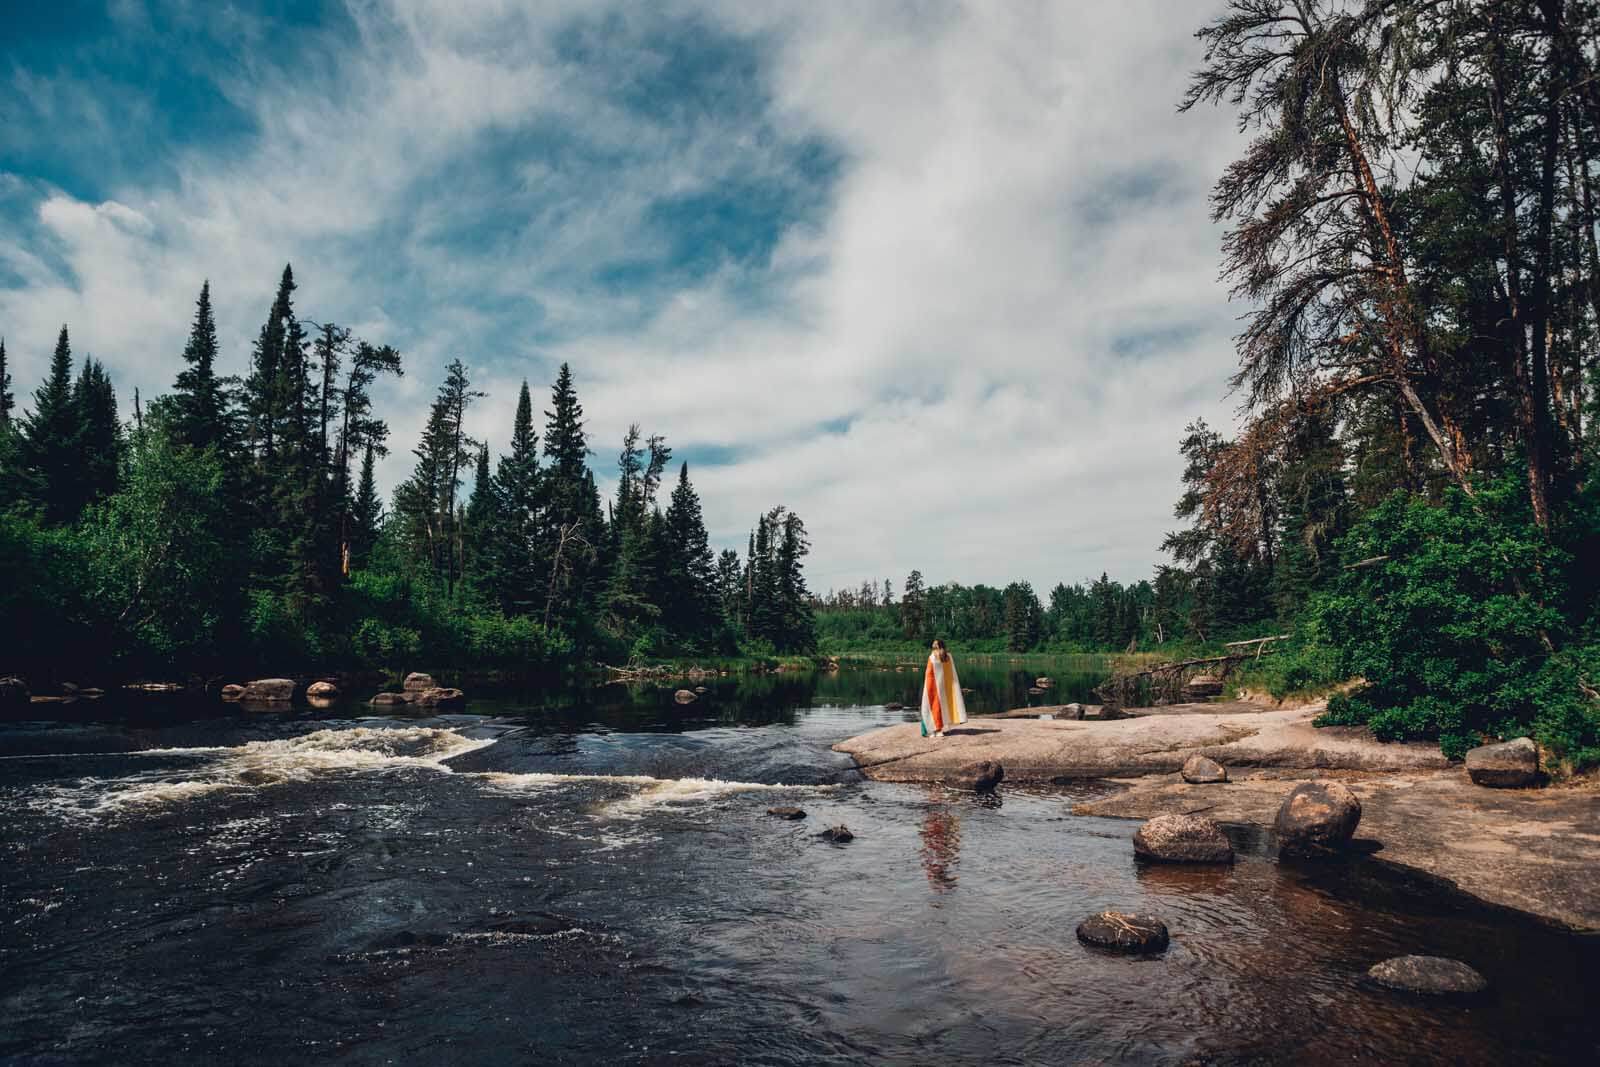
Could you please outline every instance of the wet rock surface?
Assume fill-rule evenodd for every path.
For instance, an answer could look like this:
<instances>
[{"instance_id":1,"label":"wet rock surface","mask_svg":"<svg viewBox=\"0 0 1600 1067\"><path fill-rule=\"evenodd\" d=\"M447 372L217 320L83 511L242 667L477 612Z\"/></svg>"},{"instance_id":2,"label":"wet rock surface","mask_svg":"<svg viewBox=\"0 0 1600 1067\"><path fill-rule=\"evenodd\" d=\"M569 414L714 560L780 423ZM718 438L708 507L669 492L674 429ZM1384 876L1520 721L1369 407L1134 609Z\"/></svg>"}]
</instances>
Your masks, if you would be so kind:
<instances>
[{"instance_id":1,"label":"wet rock surface","mask_svg":"<svg viewBox=\"0 0 1600 1067\"><path fill-rule=\"evenodd\" d=\"M273 703L286 704L292 701L296 684L290 678L269 678L250 681L244 688L238 699L244 702L255 703Z\"/></svg>"},{"instance_id":2,"label":"wet rock surface","mask_svg":"<svg viewBox=\"0 0 1600 1067\"><path fill-rule=\"evenodd\" d=\"M1212 820L1196 814L1169 814L1155 817L1142 826L1132 837L1136 856L1149 861L1173 863L1231 863L1235 857L1231 844L1219 825Z\"/></svg>"},{"instance_id":3,"label":"wet rock surface","mask_svg":"<svg viewBox=\"0 0 1600 1067\"><path fill-rule=\"evenodd\" d=\"M779 806L767 808L767 815L777 818L792 821L806 818L806 812L799 807L787 806Z\"/></svg>"},{"instance_id":4,"label":"wet rock surface","mask_svg":"<svg viewBox=\"0 0 1600 1067\"><path fill-rule=\"evenodd\" d=\"M311 683L308 687L306 692L308 697L315 698L333 698L339 696L339 689L334 683L323 680Z\"/></svg>"},{"instance_id":5,"label":"wet rock surface","mask_svg":"<svg viewBox=\"0 0 1600 1067\"><path fill-rule=\"evenodd\" d=\"M959 787L981 793L992 793L1005 778L1004 766L995 761L985 760L964 767L953 784Z\"/></svg>"},{"instance_id":6,"label":"wet rock surface","mask_svg":"<svg viewBox=\"0 0 1600 1067\"><path fill-rule=\"evenodd\" d=\"M683 705L694 703L697 699L696 693L687 689L678 689L673 696L676 703Z\"/></svg>"},{"instance_id":7,"label":"wet rock surface","mask_svg":"<svg viewBox=\"0 0 1600 1067\"><path fill-rule=\"evenodd\" d=\"M841 824L836 826L826 828L817 835L820 839L836 844L844 844L854 840L854 835L845 825Z\"/></svg>"},{"instance_id":8,"label":"wet rock surface","mask_svg":"<svg viewBox=\"0 0 1600 1067\"><path fill-rule=\"evenodd\" d=\"M420 672L412 672L405 677L402 688L409 692L420 692L437 687L437 684L431 675Z\"/></svg>"},{"instance_id":9,"label":"wet rock surface","mask_svg":"<svg viewBox=\"0 0 1600 1067\"><path fill-rule=\"evenodd\" d=\"M430 707L456 706L465 703L465 693L458 688L434 687L425 690L416 695L415 701L419 706Z\"/></svg>"},{"instance_id":10,"label":"wet rock surface","mask_svg":"<svg viewBox=\"0 0 1600 1067\"><path fill-rule=\"evenodd\" d=\"M1207 784L1226 783L1228 779L1228 771L1220 764L1206 756L1196 755L1187 760L1181 770L1181 775L1184 780L1192 784Z\"/></svg>"},{"instance_id":11,"label":"wet rock surface","mask_svg":"<svg viewBox=\"0 0 1600 1067\"><path fill-rule=\"evenodd\" d=\"M1164 921L1152 915L1105 911L1085 919L1076 929L1077 938L1086 943L1105 949L1122 952L1160 952L1169 945L1169 933Z\"/></svg>"},{"instance_id":12,"label":"wet rock surface","mask_svg":"<svg viewBox=\"0 0 1600 1067\"><path fill-rule=\"evenodd\" d=\"M1362 804L1348 787L1336 781L1318 782L1297 785L1284 800L1274 821L1280 856L1293 859L1315 859L1335 854L1349 843L1362 816Z\"/></svg>"},{"instance_id":13,"label":"wet rock surface","mask_svg":"<svg viewBox=\"0 0 1600 1067\"><path fill-rule=\"evenodd\" d=\"M245 691L245 686L238 684L227 684L222 687L220 695L223 700L230 701L241 699Z\"/></svg>"},{"instance_id":14,"label":"wet rock surface","mask_svg":"<svg viewBox=\"0 0 1600 1067\"><path fill-rule=\"evenodd\" d=\"M1465 757L1465 766L1471 781L1476 785L1494 788L1522 788L1537 785L1539 780L1539 766L1537 746L1531 739L1524 737L1512 741L1482 746L1469 750Z\"/></svg>"},{"instance_id":15,"label":"wet rock surface","mask_svg":"<svg viewBox=\"0 0 1600 1067\"><path fill-rule=\"evenodd\" d=\"M1457 960L1434 956L1409 955L1390 959L1377 964L1368 971L1368 977L1377 984L1391 990L1426 995L1468 995L1484 991L1488 986L1487 979L1473 968Z\"/></svg>"}]
</instances>

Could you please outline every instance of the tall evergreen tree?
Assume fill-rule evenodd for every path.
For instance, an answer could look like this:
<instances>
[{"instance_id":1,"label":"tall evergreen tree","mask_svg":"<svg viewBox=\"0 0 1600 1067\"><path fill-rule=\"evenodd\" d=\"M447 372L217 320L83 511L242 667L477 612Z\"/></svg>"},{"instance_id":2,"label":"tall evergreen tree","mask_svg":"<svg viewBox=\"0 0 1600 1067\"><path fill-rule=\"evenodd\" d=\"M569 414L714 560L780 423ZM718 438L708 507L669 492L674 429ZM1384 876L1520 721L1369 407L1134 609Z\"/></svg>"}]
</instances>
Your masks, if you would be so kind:
<instances>
[{"instance_id":1,"label":"tall evergreen tree","mask_svg":"<svg viewBox=\"0 0 1600 1067\"><path fill-rule=\"evenodd\" d=\"M350 524L348 540L347 570L360 569L366 565L376 541L383 517L382 503L376 488L374 465L375 443L368 441L364 450L359 483L350 512Z\"/></svg>"},{"instance_id":2,"label":"tall evergreen tree","mask_svg":"<svg viewBox=\"0 0 1600 1067\"><path fill-rule=\"evenodd\" d=\"M73 405L76 409L77 431L79 511L85 505L102 500L117 491L123 441L113 385L104 367L97 361L86 357L73 390Z\"/></svg>"},{"instance_id":3,"label":"tall evergreen tree","mask_svg":"<svg viewBox=\"0 0 1600 1067\"><path fill-rule=\"evenodd\" d=\"M547 411L543 448L546 459L545 484L545 520L541 539L550 549L549 574L546 586L547 619L554 613L571 621L580 616L582 607L597 598L604 575L599 552L606 533L597 487L586 463L589 451L583 425L583 410L577 396L569 364L562 364L552 391L552 408Z\"/></svg>"},{"instance_id":4,"label":"tall evergreen tree","mask_svg":"<svg viewBox=\"0 0 1600 1067\"><path fill-rule=\"evenodd\" d=\"M294 320L292 301L295 286L291 265L285 265L269 316L261 328L252 353L250 371L244 386L245 417L248 446L264 468L272 466L276 456L281 425L285 416L283 390L283 364L290 331L289 326Z\"/></svg>"},{"instance_id":5,"label":"tall evergreen tree","mask_svg":"<svg viewBox=\"0 0 1600 1067\"><path fill-rule=\"evenodd\" d=\"M66 524L76 519L84 499L80 482L80 431L79 410L73 399L72 358L68 329L64 324L60 331L46 380L34 394L33 410L22 419L16 459L21 491L48 524Z\"/></svg>"},{"instance_id":6,"label":"tall evergreen tree","mask_svg":"<svg viewBox=\"0 0 1600 1067\"><path fill-rule=\"evenodd\" d=\"M509 453L500 458L494 478L498 508L497 521L491 544L486 548L485 564L490 570L489 586L507 614L530 614L542 607L548 574L548 561L543 558L540 524L543 520L542 482L538 454L538 435L534 429L529 388L525 379L521 386L512 431Z\"/></svg>"},{"instance_id":7,"label":"tall evergreen tree","mask_svg":"<svg viewBox=\"0 0 1600 1067\"><path fill-rule=\"evenodd\" d=\"M687 463L683 463L665 515L668 556L664 604L668 626L676 635L703 648L711 639L721 613L718 577L699 498L689 480Z\"/></svg>"},{"instance_id":8,"label":"tall evergreen tree","mask_svg":"<svg viewBox=\"0 0 1600 1067\"><path fill-rule=\"evenodd\" d=\"M222 383L217 377L214 364L219 351L208 280L203 283L196 305L196 312L182 357L188 366L177 377L174 388L175 416L171 430L178 442L197 448L224 447L227 424L226 399Z\"/></svg>"},{"instance_id":9,"label":"tall evergreen tree","mask_svg":"<svg viewBox=\"0 0 1600 1067\"><path fill-rule=\"evenodd\" d=\"M0 433L5 432L10 426L12 419L12 412L14 405L14 396L11 390L11 377L8 366L4 338L0 338Z\"/></svg>"},{"instance_id":10,"label":"tall evergreen tree","mask_svg":"<svg viewBox=\"0 0 1600 1067\"><path fill-rule=\"evenodd\" d=\"M926 633L925 594L924 580L921 571L914 568L906 578L900 609L902 629L907 637L914 640L923 638Z\"/></svg>"}]
</instances>

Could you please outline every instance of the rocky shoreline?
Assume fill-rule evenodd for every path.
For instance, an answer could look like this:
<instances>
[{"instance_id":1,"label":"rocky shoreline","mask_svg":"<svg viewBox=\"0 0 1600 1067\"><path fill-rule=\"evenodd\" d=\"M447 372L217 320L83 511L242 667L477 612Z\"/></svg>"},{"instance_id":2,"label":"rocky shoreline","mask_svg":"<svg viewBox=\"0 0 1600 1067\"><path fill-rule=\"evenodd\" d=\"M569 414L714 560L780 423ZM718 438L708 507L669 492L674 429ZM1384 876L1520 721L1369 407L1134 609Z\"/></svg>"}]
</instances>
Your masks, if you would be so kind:
<instances>
[{"instance_id":1,"label":"rocky shoreline","mask_svg":"<svg viewBox=\"0 0 1600 1067\"><path fill-rule=\"evenodd\" d=\"M1305 782L1339 782L1358 798L1362 812L1353 855L1415 873L1492 905L1512 909L1568 930L1600 932L1600 795L1588 786L1529 789L1487 788L1480 769L1449 762L1432 745L1379 743L1362 729L1312 727L1323 705L1270 709L1238 702L1130 710L1129 717L1114 720L1040 719L1061 709L1027 709L1036 717L981 716L937 741L922 738L917 723L901 724L868 732L835 745L874 780L961 785L979 760L1003 765L1005 782L1055 782L1073 779L1130 779L1125 790L1075 807L1074 814L1146 820L1165 815L1201 815L1214 822L1271 829L1287 795ZM1197 756L1226 767L1225 781L1185 781L1183 766Z\"/></svg>"}]
</instances>

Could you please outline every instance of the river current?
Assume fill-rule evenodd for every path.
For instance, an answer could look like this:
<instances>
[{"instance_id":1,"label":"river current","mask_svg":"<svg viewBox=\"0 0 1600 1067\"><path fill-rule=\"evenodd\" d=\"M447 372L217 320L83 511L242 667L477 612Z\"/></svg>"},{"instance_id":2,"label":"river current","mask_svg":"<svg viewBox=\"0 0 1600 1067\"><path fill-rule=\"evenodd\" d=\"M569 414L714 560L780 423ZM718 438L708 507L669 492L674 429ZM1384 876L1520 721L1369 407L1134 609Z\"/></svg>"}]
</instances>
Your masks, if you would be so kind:
<instances>
[{"instance_id":1,"label":"river current","mask_svg":"<svg viewBox=\"0 0 1600 1067\"><path fill-rule=\"evenodd\" d=\"M1233 830L1240 861L1229 868L1186 870L1136 865L1129 840L1136 823L1071 815L1073 802L1120 787L1110 782L1002 790L998 798L863 780L831 743L914 714L881 706L908 683L891 673L722 684L685 709L666 691L598 702L591 696L475 699L464 714L375 719L359 704L275 714L161 701L135 708L56 705L53 718L0 725L0 1059L18 1063L549 1062L670 1063L1593 1063L1600 1052L1598 945L1395 877L1364 861L1310 873L1278 866L1260 835ZM1490 977L1491 992L1470 1002L1416 1000L1369 988L1362 975L1378 959L1409 952L1456 956ZM1172 947L1158 956L1107 956L1076 941L1075 924L1103 908L1155 912L1171 927ZM808 818L790 823L766 814L773 805L801 806ZM815 836L841 822L856 836L841 846Z\"/></svg>"}]
</instances>

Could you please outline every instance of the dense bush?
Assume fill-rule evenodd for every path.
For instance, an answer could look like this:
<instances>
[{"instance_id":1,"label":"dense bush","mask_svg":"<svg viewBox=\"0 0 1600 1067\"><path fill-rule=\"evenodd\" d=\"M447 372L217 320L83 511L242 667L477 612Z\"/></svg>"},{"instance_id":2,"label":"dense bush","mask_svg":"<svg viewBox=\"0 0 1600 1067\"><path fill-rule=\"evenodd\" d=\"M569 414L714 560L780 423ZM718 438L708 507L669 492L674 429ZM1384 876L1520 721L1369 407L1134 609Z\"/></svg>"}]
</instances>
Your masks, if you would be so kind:
<instances>
[{"instance_id":1,"label":"dense bush","mask_svg":"<svg viewBox=\"0 0 1600 1067\"><path fill-rule=\"evenodd\" d=\"M1484 487L1475 501L1453 488L1436 504L1398 491L1362 517L1339 546L1347 564L1329 591L1312 600L1310 625L1335 651L1335 674L1363 677L1369 685L1357 694L1334 698L1322 723L1367 724L1380 739L1437 738L1445 754L1455 757L1485 740L1527 735L1582 764L1600 755L1600 716L1579 689L1579 667L1585 653L1569 616L1586 606L1567 602L1572 559L1538 531L1525 513L1524 492L1513 478Z\"/></svg>"}]
</instances>

